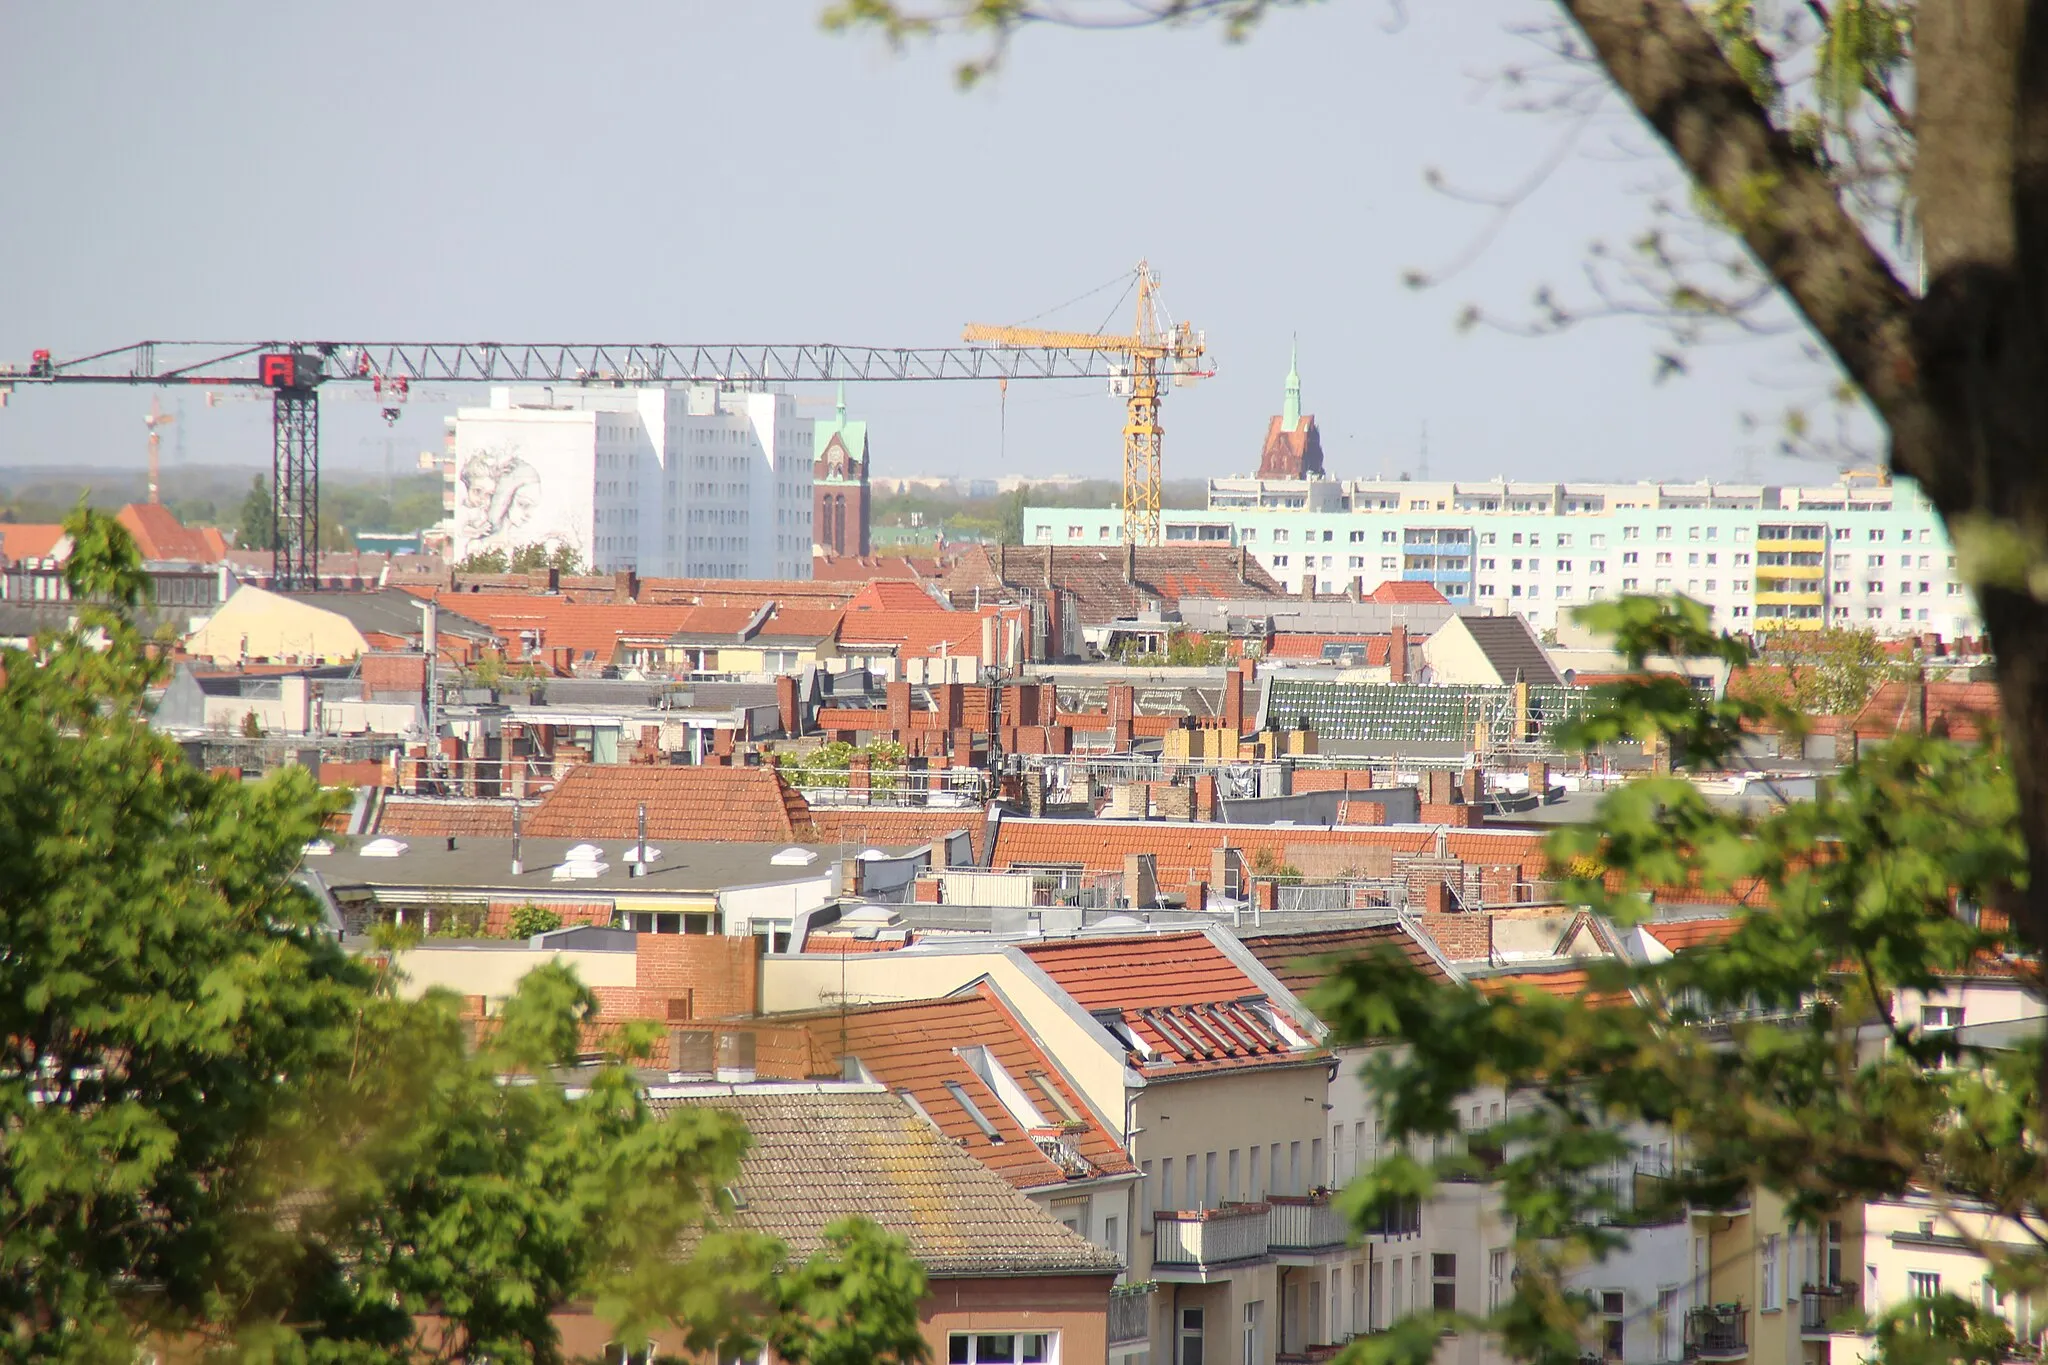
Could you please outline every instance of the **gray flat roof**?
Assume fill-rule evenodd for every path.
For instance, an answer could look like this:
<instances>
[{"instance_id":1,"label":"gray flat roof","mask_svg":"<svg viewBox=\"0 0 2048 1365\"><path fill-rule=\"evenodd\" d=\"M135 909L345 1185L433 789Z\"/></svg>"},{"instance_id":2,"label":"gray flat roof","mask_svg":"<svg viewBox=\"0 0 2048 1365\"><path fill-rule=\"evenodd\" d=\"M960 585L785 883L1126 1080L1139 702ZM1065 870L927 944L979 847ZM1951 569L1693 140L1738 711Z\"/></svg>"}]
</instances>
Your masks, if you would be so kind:
<instances>
[{"instance_id":1,"label":"gray flat roof","mask_svg":"<svg viewBox=\"0 0 2048 1365\"><path fill-rule=\"evenodd\" d=\"M405 838L406 851L395 857L364 856L360 850L369 840L355 840L327 855L307 856L304 866L336 891L350 888L502 891L539 896L590 893L647 895L701 893L734 887L804 880L821 875L850 850L840 845L798 844L817 856L807 866L775 865L773 858L790 845L770 843L678 842L649 838L649 847L660 851L644 877L630 877L626 856L634 840L523 839L523 873L512 873L513 839L458 837L452 851L444 838ZM594 878L555 879L554 873L571 847L588 841L601 848L606 871ZM884 846L892 855L918 846Z\"/></svg>"}]
</instances>

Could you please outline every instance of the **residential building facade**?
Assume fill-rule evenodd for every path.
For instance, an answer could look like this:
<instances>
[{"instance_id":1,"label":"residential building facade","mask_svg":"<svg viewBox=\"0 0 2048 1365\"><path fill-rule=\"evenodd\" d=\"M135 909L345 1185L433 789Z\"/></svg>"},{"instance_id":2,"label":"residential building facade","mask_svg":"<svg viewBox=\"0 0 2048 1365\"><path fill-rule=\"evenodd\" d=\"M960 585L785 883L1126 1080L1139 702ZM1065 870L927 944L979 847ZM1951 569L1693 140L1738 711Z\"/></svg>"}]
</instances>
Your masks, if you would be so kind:
<instances>
[{"instance_id":1,"label":"residential building facade","mask_svg":"<svg viewBox=\"0 0 2048 1365\"><path fill-rule=\"evenodd\" d=\"M632 570L644 576L796 580L810 577L813 507L814 423L799 416L793 396L744 385L494 388L488 407L460 409L455 420L456 489L451 554L458 561L478 551L509 550L535 543L572 550L597 572Z\"/></svg>"},{"instance_id":2,"label":"residential building facade","mask_svg":"<svg viewBox=\"0 0 2048 1365\"><path fill-rule=\"evenodd\" d=\"M1709 606L1716 626L1735 631L1856 627L1891 635L1937 634L1949 639L1980 636L1983 625L1939 516L1920 488L1910 482L1845 481L1822 486L1698 483L1567 483L1228 478L1210 481L1207 510L1166 513L1165 541L1241 546L1292 594L1311 580L1325 591L1392 580L1431 583L1454 605L1523 615L1540 629L1555 627L1576 605L1628 593L1683 593ZM1117 509L1025 508L1024 539L1032 546L1104 545L1121 535Z\"/></svg>"}]
</instances>

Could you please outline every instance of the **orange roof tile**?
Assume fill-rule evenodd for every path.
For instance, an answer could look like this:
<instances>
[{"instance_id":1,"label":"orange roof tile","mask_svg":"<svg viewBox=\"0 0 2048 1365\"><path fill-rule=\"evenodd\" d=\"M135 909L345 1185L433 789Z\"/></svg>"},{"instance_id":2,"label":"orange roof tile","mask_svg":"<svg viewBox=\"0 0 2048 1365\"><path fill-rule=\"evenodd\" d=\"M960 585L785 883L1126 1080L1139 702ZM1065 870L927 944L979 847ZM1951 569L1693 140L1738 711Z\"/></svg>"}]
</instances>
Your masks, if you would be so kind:
<instances>
[{"instance_id":1,"label":"orange roof tile","mask_svg":"<svg viewBox=\"0 0 2048 1365\"><path fill-rule=\"evenodd\" d=\"M927 556L875 555L863 557L826 555L813 556L813 580L843 583L858 583L876 581L897 581L936 577L943 567L937 558Z\"/></svg>"},{"instance_id":2,"label":"orange roof tile","mask_svg":"<svg viewBox=\"0 0 2048 1365\"><path fill-rule=\"evenodd\" d=\"M636 604L618 605L574 602L561 597L504 593L449 593L409 586L407 590L422 596L434 597L515 643L518 658L567 650L574 659L612 660L622 639L663 642L674 635L695 608ZM538 632L538 650L527 649L520 641L523 632Z\"/></svg>"},{"instance_id":3,"label":"orange roof tile","mask_svg":"<svg viewBox=\"0 0 2048 1365\"><path fill-rule=\"evenodd\" d=\"M1433 585L1423 582L1396 580L1384 580L1368 596L1368 600L1378 603L1417 604L1448 604L1446 599Z\"/></svg>"},{"instance_id":4,"label":"orange roof tile","mask_svg":"<svg viewBox=\"0 0 2048 1365\"><path fill-rule=\"evenodd\" d=\"M1743 921L1733 917L1703 917L1683 920L1646 922L1642 927L1652 937L1669 950L1677 952L1705 943L1718 943L1731 936Z\"/></svg>"},{"instance_id":5,"label":"orange roof tile","mask_svg":"<svg viewBox=\"0 0 2048 1365\"><path fill-rule=\"evenodd\" d=\"M49 558L66 533L60 524L20 524L0 524L0 557L10 562L29 559Z\"/></svg>"},{"instance_id":6,"label":"orange roof tile","mask_svg":"<svg viewBox=\"0 0 2048 1365\"><path fill-rule=\"evenodd\" d=\"M698 766L586 765L571 769L531 813L524 828L532 837L585 839L635 837L639 805L646 804L648 835L657 839L715 842L790 842L810 826L810 814L801 795L786 786L772 768Z\"/></svg>"},{"instance_id":7,"label":"orange roof tile","mask_svg":"<svg viewBox=\"0 0 2048 1365\"><path fill-rule=\"evenodd\" d=\"M1346 849L1385 850L1395 854L1432 854L1439 831L1423 826L1311 828L1215 824L1204 822L1072 820L1007 818L1000 822L990 865L1002 870L1016 866L1077 866L1091 872L1121 871L1126 854L1154 853L1160 889L1178 894L1198 881L1209 881L1212 853L1227 846L1253 855L1264 849L1284 861L1297 861L1311 850L1325 863L1342 858ZM1446 831L1444 836L1446 854L1472 864L1517 866L1526 877L1540 877L1548 865L1541 832Z\"/></svg>"},{"instance_id":8,"label":"orange roof tile","mask_svg":"<svg viewBox=\"0 0 2048 1365\"><path fill-rule=\"evenodd\" d=\"M1950 738L1967 742L1981 740L2002 713L1996 684L1988 682L1928 682L1924 688L1929 732L1946 732ZM1908 685L1901 680L1882 684L1854 719L1854 731L1859 736L1888 736L1913 729L1918 724L1918 714L1909 714Z\"/></svg>"},{"instance_id":9,"label":"orange roof tile","mask_svg":"<svg viewBox=\"0 0 2048 1365\"><path fill-rule=\"evenodd\" d=\"M379 810L376 832L383 836L434 838L455 835L510 838L513 834L513 801L431 799L388 796Z\"/></svg>"},{"instance_id":10,"label":"orange roof tile","mask_svg":"<svg viewBox=\"0 0 2048 1365\"><path fill-rule=\"evenodd\" d=\"M945 1134L1015 1186L1028 1189L1061 1184L1070 1179L1131 1173L1131 1160L1066 1077L993 988L984 981L971 992L942 999L829 1012L826 1018L811 1014L814 1046L828 1055L855 1057L882 1085L912 1095ZM1027 1128L960 1055L960 1048L985 1047L1026 1096L1045 1124ZM1033 1131L1049 1135L1067 1123L1063 1110L1075 1114L1079 1127L1071 1134L1086 1168L1064 1169L1033 1140ZM991 1139L967 1112L951 1088L956 1086L997 1131L999 1141Z\"/></svg>"},{"instance_id":11,"label":"orange roof tile","mask_svg":"<svg viewBox=\"0 0 2048 1365\"><path fill-rule=\"evenodd\" d=\"M919 584L902 579L874 579L861 588L846 605L849 612L888 611L945 611L950 609L935 599Z\"/></svg>"},{"instance_id":12,"label":"orange roof tile","mask_svg":"<svg viewBox=\"0 0 2048 1365\"><path fill-rule=\"evenodd\" d=\"M1628 1004L1633 1000L1627 991L1589 990L1591 978L1586 968L1574 967L1564 970L1512 972L1473 978L1472 984L1484 994L1493 995L1532 990L1567 999L1583 997L1590 1005Z\"/></svg>"},{"instance_id":13,"label":"orange roof tile","mask_svg":"<svg viewBox=\"0 0 2048 1365\"><path fill-rule=\"evenodd\" d=\"M1080 1006L1092 1012L1114 1011L1151 1053L1132 1052L1129 1062L1146 1075L1236 1068L1299 1060L1317 1050L1293 1044L1244 1001L1263 995L1262 987L1203 934L1197 932L1126 938L1080 939L1025 944L1022 950Z\"/></svg>"},{"instance_id":14,"label":"orange roof tile","mask_svg":"<svg viewBox=\"0 0 2048 1365\"><path fill-rule=\"evenodd\" d=\"M1404 922L1308 932L1279 932L1242 937L1245 947L1294 994L1304 997L1330 975L1327 960L1358 956L1382 946L1393 946L1429 978L1449 983L1450 976Z\"/></svg>"},{"instance_id":15,"label":"orange roof tile","mask_svg":"<svg viewBox=\"0 0 2048 1365\"><path fill-rule=\"evenodd\" d=\"M1282 633L1272 637L1267 656L1275 660L1324 659L1326 646L1335 645L1342 647L1343 651L1362 654L1365 666L1374 667L1386 665L1390 657L1391 637L1386 635L1302 634Z\"/></svg>"},{"instance_id":16,"label":"orange roof tile","mask_svg":"<svg viewBox=\"0 0 2048 1365\"><path fill-rule=\"evenodd\" d=\"M162 504L131 504L121 509L116 518L133 536L144 560L216 563L225 556L225 544L219 533L211 528L187 528Z\"/></svg>"}]
</instances>

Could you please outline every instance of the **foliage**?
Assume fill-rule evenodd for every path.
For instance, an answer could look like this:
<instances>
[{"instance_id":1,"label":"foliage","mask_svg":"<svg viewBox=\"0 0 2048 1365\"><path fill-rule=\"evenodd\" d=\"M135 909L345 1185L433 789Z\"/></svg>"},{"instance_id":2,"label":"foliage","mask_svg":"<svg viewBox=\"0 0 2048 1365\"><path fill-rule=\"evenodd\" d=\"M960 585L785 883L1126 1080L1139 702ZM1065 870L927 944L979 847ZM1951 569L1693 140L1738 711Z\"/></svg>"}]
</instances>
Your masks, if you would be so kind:
<instances>
[{"instance_id":1,"label":"foliage","mask_svg":"<svg viewBox=\"0 0 2048 1365\"><path fill-rule=\"evenodd\" d=\"M870 790L877 795L896 792L908 760L906 746L893 741L877 740L865 746L855 746L844 741L829 741L803 754L791 756L782 763L781 771L792 786L808 790L823 788L847 788L850 784L850 768L855 757L866 756L875 775Z\"/></svg>"},{"instance_id":2,"label":"foliage","mask_svg":"<svg viewBox=\"0 0 2048 1365\"><path fill-rule=\"evenodd\" d=\"M1129 638L1119 641L1113 655L1120 661L1137 667L1207 667L1227 663L1229 659L1229 640L1227 636L1191 631L1176 631L1169 634L1164 652L1140 652L1135 640Z\"/></svg>"},{"instance_id":3,"label":"foliage","mask_svg":"<svg viewBox=\"0 0 2048 1365\"><path fill-rule=\"evenodd\" d=\"M1348 1212L1364 1219L1449 1177L1493 1183L1514 1233L1515 1295L1496 1312L1422 1315L1354 1349L1355 1360L1428 1361L1438 1330L1485 1329L1526 1360L1577 1361L1591 1330L1590 1304L1563 1287L1571 1270L1627 1249L1619 1198L1589 1178L1632 1152L1629 1123L1670 1129L1690 1160L1668 1197L1711 1208L1753 1183L1784 1197L1791 1217L1808 1223L1861 1200L1918 1191L1934 1199L1944 1231L1982 1249L2008 1292L2048 1288L2048 1171L2038 1113L2041 1042L1983 1052L1895 1012L1903 991L1923 991L2007 948L1999 935L1957 913L1956 904L1998 905L2027 879L2014 788L1996 753L1912 737L1891 743L1847 768L1812 801L1754 818L1712 806L1682 774L1636 781L1604 797L1592 822L1554 834L1549 850L1565 901L1590 905L1624 926L1644 918L1647 895L1672 886L1729 895L1742 905L1730 938L1656 963L1598 962L1588 999L1528 991L1492 995L1430 983L1396 953L1343 964L1317 1002L1344 1041L1391 1041L1371 1067L1393 1144L1456 1133L1460 1098L1480 1085L1504 1085L1515 1102L1482 1141L1503 1154L1491 1170L1463 1154L1429 1162L1401 1153L1380 1163L1342 1196ZM1653 677L1614 685L1578 724L1581 743L1661 732L1695 765L1711 768L1730 754L1759 702L1703 700ZM1972 1360L2005 1329L1983 1307L1953 1300L1908 1301L1873 1324L1885 1361ZM1584 611L1631 656L1735 657L1744 647L1705 630L1704 613L1685 600L1624 599ZM2030 1230L2031 1246L1988 1246L1964 1207L1991 1204Z\"/></svg>"},{"instance_id":4,"label":"foliage","mask_svg":"<svg viewBox=\"0 0 2048 1365\"><path fill-rule=\"evenodd\" d=\"M1257 876L1285 884L1301 884L1306 878L1298 866L1285 861L1270 846L1261 846L1253 851L1250 860L1251 869Z\"/></svg>"},{"instance_id":5,"label":"foliage","mask_svg":"<svg viewBox=\"0 0 2048 1365\"><path fill-rule=\"evenodd\" d=\"M508 928L510 938L522 940L561 929L562 919L559 913L529 902L518 907L512 913Z\"/></svg>"},{"instance_id":6,"label":"foliage","mask_svg":"<svg viewBox=\"0 0 2048 1365\"><path fill-rule=\"evenodd\" d=\"M1875 633L1845 628L1830 628L1815 632L1782 630L1768 639L1755 663L1760 666L1734 676L1730 684L1744 695L1774 701L1800 716L1850 716L1856 714L1883 683L1911 677L1914 665L1891 654Z\"/></svg>"},{"instance_id":7,"label":"foliage","mask_svg":"<svg viewBox=\"0 0 2048 1365\"><path fill-rule=\"evenodd\" d=\"M234 537L236 545L245 549L270 550L275 548L274 508L268 481L259 476L254 478L240 506Z\"/></svg>"},{"instance_id":8,"label":"foliage","mask_svg":"<svg viewBox=\"0 0 2048 1365\"><path fill-rule=\"evenodd\" d=\"M484 652L468 670L469 680L477 687L496 689L509 683L524 685L529 691L541 676L538 667L529 660L512 665L505 658L502 652L496 649L489 649Z\"/></svg>"},{"instance_id":9,"label":"foliage","mask_svg":"<svg viewBox=\"0 0 2048 1365\"><path fill-rule=\"evenodd\" d=\"M147 691L166 671L132 623L147 586L133 543L116 521L82 509L66 524L77 548L65 569L80 610L76 626L0 656L0 868L9 896L0 927L0 1361L131 1362L147 1342L179 1338L233 1357L288 1362L561 1358L549 1310L568 1299L592 1301L628 1341L665 1329L722 1358L751 1355L770 1341L787 1360L916 1359L915 1314L923 1278L897 1241L866 1225L838 1228L825 1253L797 1266L775 1242L724 1227L724 1196L747 1138L734 1119L705 1110L652 1114L630 1070L655 1028L627 1025L571 1091L552 1077L581 1056L596 1000L564 967L530 972L494 1020L470 1021L445 991L408 1001L389 962L406 940L387 936L379 966L343 951L293 873L335 802L294 766L252 784L199 772L147 724Z\"/></svg>"},{"instance_id":10,"label":"foliage","mask_svg":"<svg viewBox=\"0 0 2048 1365\"><path fill-rule=\"evenodd\" d=\"M241 725L241 735L246 738L261 738L264 732L259 717L254 710L245 712Z\"/></svg>"},{"instance_id":11,"label":"foliage","mask_svg":"<svg viewBox=\"0 0 2048 1365\"><path fill-rule=\"evenodd\" d=\"M455 565L459 572L477 574L530 573L553 569L563 574L575 574L582 571L581 553L566 544L551 547L543 543L528 543L508 551L503 548L474 551Z\"/></svg>"}]
</instances>

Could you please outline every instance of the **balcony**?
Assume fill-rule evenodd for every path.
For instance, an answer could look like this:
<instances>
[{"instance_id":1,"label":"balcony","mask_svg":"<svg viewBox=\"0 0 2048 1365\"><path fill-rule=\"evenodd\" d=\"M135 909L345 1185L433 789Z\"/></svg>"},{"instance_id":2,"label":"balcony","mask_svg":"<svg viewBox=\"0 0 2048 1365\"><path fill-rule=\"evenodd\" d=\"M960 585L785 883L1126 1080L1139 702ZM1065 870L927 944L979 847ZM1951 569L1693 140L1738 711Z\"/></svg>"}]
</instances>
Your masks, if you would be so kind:
<instances>
[{"instance_id":1,"label":"balcony","mask_svg":"<svg viewBox=\"0 0 2048 1365\"><path fill-rule=\"evenodd\" d=\"M1275 1357L1276 1365L1322 1365L1337 1358L1344 1349L1342 1344L1309 1344L1297 1350L1281 1351Z\"/></svg>"},{"instance_id":2,"label":"balcony","mask_svg":"<svg viewBox=\"0 0 2048 1365\"><path fill-rule=\"evenodd\" d=\"M1108 1341L1114 1345L1146 1342L1150 1335L1152 1305L1157 1285L1152 1282L1117 1285L1111 1290L1108 1315Z\"/></svg>"},{"instance_id":3,"label":"balcony","mask_svg":"<svg viewBox=\"0 0 2048 1365\"><path fill-rule=\"evenodd\" d=\"M1155 1214L1153 1256L1155 1277L1180 1283L1203 1283L1233 1267L1264 1260L1270 1255L1270 1207L1264 1203L1233 1203L1211 1210L1160 1211Z\"/></svg>"},{"instance_id":4,"label":"balcony","mask_svg":"<svg viewBox=\"0 0 2048 1365\"><path fill-rule=\"evenodd\" d=\"M1343 1249L1349 1244L1350 1230L1341 1214L1333 1207L1331 1195L1324 1193L1305 1196L1269 1196L1269 1247L1273 1256L1282 1263L1310 1264L1321 1254Z\"/></svg>"},{"instance_id":5,"label":"balcony","mask_svg":"<svg viewBox=\"0 0 2048 1365\"><path fill-rule=\"evenodd\" d=\"M1748 1358L1746 1338L1747 1311L1741 1304L1723 1304L1691 1310L1686 1317L1683 1357L1686 1361L1715 1362L1741 1361Z\"/></svg>"},{"instance_id":6,"label":"balcony","mask_svg":"<svg viewBox=\"0 0 2048 1365\"><path fill-rule=\"evenodd\" d=\"M1832 1324L1855 1311L1858 1300L1858 1285L1809 1285L1803 1287L1801 1295L1801 1336L1807 1339L1826 1339L1833 1331Z\"/></svg>"}]
</instances>

